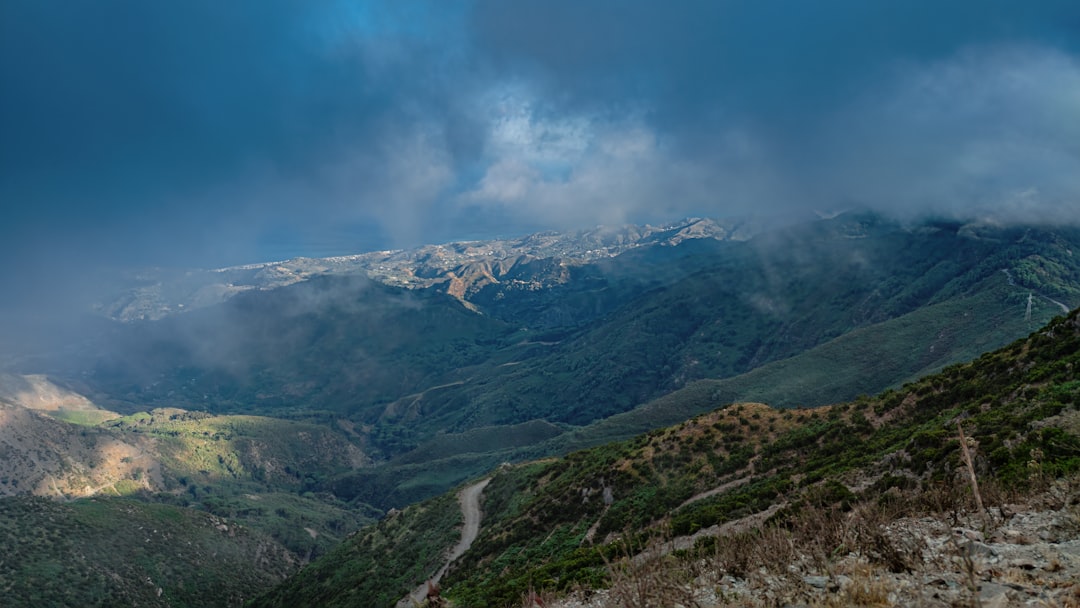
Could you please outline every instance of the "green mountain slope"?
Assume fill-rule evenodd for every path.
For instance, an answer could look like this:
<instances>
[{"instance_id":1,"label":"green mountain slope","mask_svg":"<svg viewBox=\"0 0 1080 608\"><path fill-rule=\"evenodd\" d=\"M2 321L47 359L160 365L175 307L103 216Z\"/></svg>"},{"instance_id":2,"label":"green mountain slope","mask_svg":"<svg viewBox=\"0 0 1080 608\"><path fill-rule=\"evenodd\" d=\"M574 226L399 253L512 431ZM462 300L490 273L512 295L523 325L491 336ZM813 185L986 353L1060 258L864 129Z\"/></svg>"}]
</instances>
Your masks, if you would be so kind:
<instances>
[{"instance_id":1,"label":"green mountain slope","mask_svg":"<svg viewBox=\"0 0 1080 608\"><path fill-rule=\"evenodd\" d=\"M884 390L958 362L970 360L987 351L1002 346L1060 313L1060 308L1044 300L1034 302L1030 320L1025 317L1027 295L1000 272L990 276L968 296L953 298L919 308L908 314L853 330L787 359L777 360L731 378L700 380L632 409L581 427L570 427L553 438L512 432L515 427L492 427L438 435L431 447L422 446L386 464L348 474L328 486L336 495L390 507L422 498L426 492L449 487L504 462L558 454L638 435L737 401L757 401L784 408L818 406ZM513 447L476 440L486 434L496 437L515 436Z\"/></svg>"},{"instance_id":2,"label":"green mountain slope","mask_svg":"<svg viewBox=\"0 0 1080 608\"><path fill-rule=\"evenodd\" d=\"M614 439L682 418L656 414L665 394L683 390L676 403L712 401L678 414L700 412L732 399L759 399L778 405L817 404L876 392L1021 337L1060 308L1080 305L1080 258L1071 254L1080 244L1080 230L1064 227L994 227L940 222L906 226L869 213L853 213L762 234L748 241L684 240L675 245L640 246L611 259L580 265L556 258L516 262L499 274L509 282L484 286L466 303L434 288L410 291L355 277L321 277L269 291L249 290L216 307L119 328L94 353L91 369L66 367L68 386L117 411L176 406L220 413L250 413L320 422L339 420L351 426L365 451L380 467L320 480L312 488L386 508L435 494L500 461L583 445L582 436ZM500 435L521 439L514 447L498 441ZM553 434L587 428L560 439Z\"/></svg>"},{"instance_id":3,"label":"green mountain slope","mask_svg":"<svg viewBox=\"0 0 1080 608\"><path fill-rule=\"evenodd\" d=\"M223 518L195 510L117 498L86 499L64 504L47 499L23 496L0 498L0 595L5 606L61 607L72 606L242 606L245 602L294 571L299 564L291 553L267 536Z\"/></svg>"},{"instance_id":4,"label":"green mountain slope","mask_svg":"<svg viewBox=\"0 0 1080 608\"><path fill-rule=\"evenodd\" d=\"M221 413L288 413L300 409L348 414L438 384L442 374L488 359L502 337L514 331L501 322L470 312L449 295L390 287L359 277L320 277L278 289L240 294L225 304L158 321L117 326L96 357L83 383L90 397L102 405L128 414L141 408L179 405Z\"/></svg>"},{"instance_id":5,"label":"green mountain slope","mask_svg":"<svg viewBox=\"0 0 1080 608\"><path fill-rule=\"evenodd\" d=\"M986 287L970 297L952 299L915 310L908 315L860 328L793 357L773 362L732 378L700 380L642 406L571 431L536 449L550 454L622 439L668 425L736 401L762 402L782 408L819 406L899 386L947 366L974 359L1060 314L1059 308L1044 301L1035 303L1030 321L1025 315L1026 297L1001 275L989 277Z\"/></svg>"},{"instance_id":6,"label":"green mountain slope","mask_svg":"<svg viewBox=\"0 0 1080 608\"><path fill-rule=\"evenodd\" d=\"M461 522L461 514L451 493L409 507L400 513L391 514L376 526L367 528L323 558L297 573L294 584L273 589L271 604L283 606L392 606L414 586L416 581L422 581L439 568L442 555L458 538L456 528Z\"/></svg>"},{"instance_id":7,"label":"green mountain slope","mask_svg":"<svg viewBox=\"0 0 1080 608\"><path fill-rule=\"evenodd\" d=\"M497 471L484 493L484 522L478 539L443 580L444 594L460 606L519 606L523 594L611 584L610 564L626 553L628 544L643 547L653 535L683 538L716 525L757 514L776 525L794 526L802 510L831 509L838 513L854 505L902 496L897 512L969 507L957 425L964 427L977 476L989 497L1028 492L1059 476L1080 473L1080 314L1075 312L1008 346L875 397L815 410L775 410L757 405L734 405L634 439ZM255 602L255 606L280 606L312 597L311 580L334 580L340 594L321 584L318 596L331 606L344 590L361 584L365 571L352 560L390 560L413 550L407 539L370 550L376 538L386 538L388 526L411 528L413 524L385 521L354 536L333 554ZM398 598L423 576L410 581L390 580L370 598ZM888 561L888 555L870 553L869 558Z\"/></svg>"},{"instance_id":8,"label":"green mountain slope","mask_svg":"<svg viewBox=\"0 0 1080 608\"><path fill-rule=\"evenodd\" d=\"M597 323L562 338L544 354L518 360L516 365L494 368L425 401L423 415L448 430L459 431L470 426L519 423L531 417L579 425L617 414L699 379L735 377L772 361L787 359L857 329L881 323L952 299L976 297L986 289L997 290L1005 275L1000 271L1036 258L1051 258L1068 271L1053 276L1064 285L1080 285L1080 266L1070 251L1080 244L1080 233L1066 231L1069 241L1055 233L1021 230L996 232L994 240L961 234L958 227L909 229L869 215L856 215L766 234L745 243L704 241L685 242L678 257L667 251L641 251L622 255L620 268L648 268L649 275L664 277L663 285L640 293ZM987 315L1018 311L1021 320L1029 287L1017 284L1013 293L988 294L998 302L981 302ZM1038 318L1030 326L1011 324L1013 332L997 331L988 334L984 351L1020 337L1050 317L1046 300L1039 300ZM938 349L955 349L956 361L979 353L966 344L938 341ZM871 391L911 377L916 368L874 386L884 373L867 379Z\"/></svg>"},{"instance_id":9,"label":"green mountain slope","mask_svg":"<svg viewBox=\"0 0 1080 608\"><path fill-rule=\"evenodd\" d=\"M63 500L94 496L124 496L149 502L188 507L239 522L272 538L301 563L332 548L349 532L370 521L375 511L360 502L348 505L329 494L312 492L320 482L371 462L343 432L321 425L253 416L219 416L176 409L159 409L123 417L100 410L55 410L43 412L0 403L0 496L33 494ZM79 425L70 421L72 415L90 412L105 421L79 418Z\"/></svg>"}]
</instances>

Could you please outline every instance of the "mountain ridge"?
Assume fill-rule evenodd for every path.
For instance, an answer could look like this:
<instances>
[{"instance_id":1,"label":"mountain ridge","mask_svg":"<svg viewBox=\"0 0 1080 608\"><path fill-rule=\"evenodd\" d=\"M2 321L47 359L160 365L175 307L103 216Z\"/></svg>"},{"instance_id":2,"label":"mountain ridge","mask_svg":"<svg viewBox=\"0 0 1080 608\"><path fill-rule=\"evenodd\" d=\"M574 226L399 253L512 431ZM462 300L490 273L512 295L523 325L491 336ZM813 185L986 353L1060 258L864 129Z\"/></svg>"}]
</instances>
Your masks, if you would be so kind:
<instances>
[{"instance_id":1,"label":"mountain ridge","mask_svg":"<svg viewBox=\"0 0 1080 608\"><path fill-rule=\"evenodd\" d=\"M746 468L763 458L763 443L804 428L855 461L845 437L874 437L853 411L873 424L896 409L891 397L855 399L906 383L927 372L954 374L954 365L1025 335L1080 299L1079 232L1068 227L999 227L941 223L907 226L872 214L852 213L737 240L695 237L708 226L653 234L661 246L640 245L588 263L520 256L464 267L437 250L409 275L431 284L410 289L363 276L316 274L275 289L246 289L225 301L154 321L104 322L101 337L64 350L55 357L28 358L0 379L0 410L6 422L5 465L30 464L7 473L8 493L38 492L64 498L76 512L97 499L124 510L192 508L265 536L297 566L331 551L360 524L495 471L491 497L528 481L552 457L623 439L699 416L710 422L693 433L724 433L713 459L698 459L704 471L722 471L712 485L683 484L624 503L623 475L647 471L632 458L583 487L594 504L612 487L612 514L577 531L602 540L639 507L679 509L682 525L704 524L716 517L711 503L757 505L774 495L807 488L759 478L773 470ZM460 515L427 507L429 529L417 533L409 509L379 543L390 547L411 537L413 562L396 575L406 588L419 584ZM942 456L936 429L911 454L925 460ZM698 448L665 451L648 468L670 468ZM796 409L779 412L745 404L708 414L728 402L763 401ZM641 234L594 234L599 243L642 243ZM446 270L468 276L456 284L469 301L449 293ZM1020 458L992 441L999 465ZM799 409L854 399L859 407ZM810 485L834 474L805 470ZM590 564L586 577L601 574L595 553ZM559 234L534 237L558 243Z\"/></svg>"},{"instance_id":2,"label":"mountain ridge","mask_svg":"<svg viewBox=\"0 0 1080 608\"><path fill-rule=\"evenodd\" d=\"M1080 231L1067 227L1000 227L938 222L910 226L861 211L762 233L744 241L691 238L669 246L638 246L591 263L563 265L559 258L508 261L499 272L539 281L537 289L513 287L510 280L482 285L470 297L471 308L439 287L416 289L391 286L363 276L317 276L269 291L248 290L223 303L154 321L115 323L102 341L85 348L83 357L50 362L52 380L122 414L169 407L223 414L253 414L346 425L376 465L320 481L319 490L389 509L449 488L498 460L579 443L582 436L626 437L619 425L643 430L651 424L675 422L640 407L686 387L715 385L726 400L767 400L779 406L819 404L881 390L1011 341L1058 313L1048 299L1034 298L1029 321L1026 312L1029 293L1080 304L1080 263L1070 252L1080 245ZM489 452L460 452L464 436L494 447L501 432L528 444ZM593 236L597 242L640 243L640 233ZM805 398L795 380L820 385L818 398ZM560 243L564 236L548 234L525 238ZM665 243L680 235L678 230L653 235ZM436 458L423 467L421 453ZM543 275L559 279L542 285Z\"/></svg>"},{"instance_id":3,"label":"mountain ridge","mask_svg":"<svg viewBox=\"0 0 1080 608\"><path fill-rule=\"evenodd\" d=\"M207 270L169 271L148 269L137 272L132 277L138 284L94 306L104 316L120 321L153 320L223 302L244 291L275 289L320 276L360 275L393 286L409 288L437 288L469 304L468 296L487 285L498 283L506 277L514 288L536 288L541 285L533 280L523 281L511 273L522 265L548 259L562 260L562 264L577 265L617 255L635 247L653 245L676 245L687 239L745 239L755 233L749 222L689 218L671 224L596 228L569 233L541 232L518 238L454 242L402 250L388 250L323 258L295 258L283 261L250 264Z\"/></svg>"},{"instance_id":4,"label":"mountain ridge","mask_svg":"<svg viewBox=\"0 0 1080 608\"><path fill-rule=\"evenodd\" d=\"M1080 314L1075 311L1011 345L872 398L817 409L780 411L760 405L734 404L632 439L572 453L565 457L497 468L484 492L484 520L475 544L450 569L439 596L428 605L499 606L535 605L530 598L553 602L569 591L612 588L596 606L619 605L636 597L634 605L671 605L692 590L692 573L715 567L711 605L763 605L771 601L826 601L834 571L845 575L835 586L852 602L874 579L898 586L873 588L873 597L905 598L935 606L1008 595L1002 584L1014 579L1016 593L1067 600L1077 589L1072 574L1080 573L1080 561L1067 557L1080 528L1080 513L1069 516L1067 507L1080 505L1080 416L1077 387L1080 358ZM402 596L411 582L387 578L388 588L371 587L385 568L395 569L397 553L411 554L408 546L374 544L387 527L403 528L415 514L414 507L365 531L254 603L258 607L302 604L316 589L322 605L347 605L358 588L388 599ZM1045 529L1041 549L1062 556L1054 564L994 566L996 552L1030 541L1007 536L1029 512L1009 504L1050 489L1059 476L1067 481L1055 499L1061 523ZM1001 538L991 541L971 533L952 547L921 549L887 530L896 521L929 516L971 527L981 517L991 518L984 530L1000 529ZM968 584L950 556L980 550L968 559L975 581ZM966 492L969 466L989 507L977 508L974 491ZM925 595L901 576L908 571L926 574ZM755 556L754 543L765 543L776 554ZM1044 578L1023 576L1023 568L1045 568ZM741 531L722 525L744 521ZM957 427L970 444L961 448ZM793 562L775 561L788 553Z\"/></svg>"}]
</instances>

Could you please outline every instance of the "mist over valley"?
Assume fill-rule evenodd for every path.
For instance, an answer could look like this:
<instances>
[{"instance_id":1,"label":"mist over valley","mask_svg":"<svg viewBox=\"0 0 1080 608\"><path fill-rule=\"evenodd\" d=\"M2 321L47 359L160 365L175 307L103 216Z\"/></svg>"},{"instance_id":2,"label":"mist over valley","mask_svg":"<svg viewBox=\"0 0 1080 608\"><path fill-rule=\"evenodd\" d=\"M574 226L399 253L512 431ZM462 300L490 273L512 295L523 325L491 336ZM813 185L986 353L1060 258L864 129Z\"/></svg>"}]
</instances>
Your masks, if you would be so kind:
<instances>
[{"instance_id":1,"label":"mist over valley","mask_svg":"<svg viewBox=\"0 0 1080 608\"><path fill-rule=\"evenodd\" d=\"M1033 3L793 1L395 0L61 3L9 0L0 5L0 605L13 606L602 608L620 606L1076 606L1080 593L1080 114L1080 6L1069 0Z\"/></svg>"}]
</instances>

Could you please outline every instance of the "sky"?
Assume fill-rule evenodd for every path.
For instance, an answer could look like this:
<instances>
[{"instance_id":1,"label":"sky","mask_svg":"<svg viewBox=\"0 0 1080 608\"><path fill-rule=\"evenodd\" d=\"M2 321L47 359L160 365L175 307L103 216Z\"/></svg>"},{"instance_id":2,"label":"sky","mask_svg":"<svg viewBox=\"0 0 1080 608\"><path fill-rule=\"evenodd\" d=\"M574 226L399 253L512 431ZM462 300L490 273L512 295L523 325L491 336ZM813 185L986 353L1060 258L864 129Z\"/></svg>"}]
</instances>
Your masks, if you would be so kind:
<instances>
[{"instance_id":1,"label":"sky","mask_svg":"<svg viewBox=\"0 0 1080 608\"><path fill-rule=\"evenodd\" d=\"M782 215L860 206L914 218L926 214L1003 220L1076 221L1080 216L1080 4L1073 0L1028 2L989 0L682 0L675 2L620 0L187 0L180 2L136 0L3 0L0 11L0 306L67 299L104 269L151 265L213 267L305 255L333 254L608 224L659 222L690 216Z\"/></svg>"}]
</instances>

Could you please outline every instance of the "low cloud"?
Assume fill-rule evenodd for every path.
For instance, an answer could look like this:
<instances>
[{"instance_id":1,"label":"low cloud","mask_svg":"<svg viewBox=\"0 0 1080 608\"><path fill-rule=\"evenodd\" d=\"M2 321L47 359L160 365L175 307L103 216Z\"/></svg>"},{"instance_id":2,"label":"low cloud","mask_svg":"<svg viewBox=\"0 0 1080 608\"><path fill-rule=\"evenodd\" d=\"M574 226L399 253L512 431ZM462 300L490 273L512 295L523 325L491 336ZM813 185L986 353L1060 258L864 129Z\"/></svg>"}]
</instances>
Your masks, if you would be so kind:
<instances>
[{"instance_id":1,"label":"low cloud","mask_svg":"<svg viewBox=\"0 0 1080 608\"><path fill-rule=\"evenodd\" d=\"M808 117L795 133L769 129L767 115L709 124L711 139L689 142L650 123L647 111L626 115L582 115L551 124L529 113L530 103L513 113L512 131L503 117L491 122L486 173L460 199L460 204L502 209L536 221L569 224L618 222L688 214L739 214L790 209L829 209L857 205L904 216L940 215L991 217L1004 221L1076 221L1080 213L1080 65L1073 57L1053 49L1022 47L972 47L933 62L899 61L826 112Z\"/></svg>"},{"instance_id":2,"label":"low cloud","mask_svg":"<svg viewBox=\"0 0 1080 608\"><path fill-rule=\"evenodd\" d=\"M661 221L689 215L776 214L859 205L897 213L1076 221L1080 196L1080 7L1073 1L989 4L974 0L885 3L843 0L816 3L693 1L672 4L595 0L295 2L291 0L162 3L110 0L87 5L35 0L0 2L0 199L5 202L0 231L0 281L24 286L0 298L0 309L85 299L80 288L103 267L152 264L219 266L305 252L337 253L604 223Z\"/></svg>"},{"instance_id":3,"label":"low cloud","mask_svg":"<svg viewBox=\"0 0 1080 608\"><path fill-rule=\"evenodd\" d=\"M961 216L994 216L1007 221L1076 221L1080 216L1080 89L1080 66L1074 58L1053 50L1029 47L969 48L952 57L925 65L904 66L892 81L859 97L846 115L825 124L846 135L834 138L819 172L836 176L840 168L850 168L848 179L834 178L846 188L838 194L894 211L912 214L940 213Z\"/></svg>"}]
</instances>

